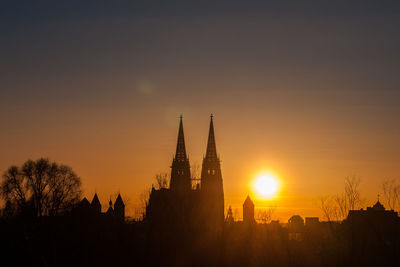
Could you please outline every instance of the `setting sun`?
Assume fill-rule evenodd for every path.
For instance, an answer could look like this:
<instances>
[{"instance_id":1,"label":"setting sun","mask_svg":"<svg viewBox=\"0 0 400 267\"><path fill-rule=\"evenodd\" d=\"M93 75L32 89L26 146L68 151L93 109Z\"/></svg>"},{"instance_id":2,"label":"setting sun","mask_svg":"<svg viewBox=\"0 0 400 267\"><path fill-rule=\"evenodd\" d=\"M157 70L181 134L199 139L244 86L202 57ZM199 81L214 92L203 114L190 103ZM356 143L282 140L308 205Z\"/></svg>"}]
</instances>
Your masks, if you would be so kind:
<instances>
[{"instance_id":1,"label":"setting sun","mask_svg":"<svg viewBox=\"0 0 400 267\"><path fill-rule=\"evenodd\" d=\"M258 175L254 183L254 188L260 198L271 198L275 196L278 191L279 187L278 181L276 177L270 174L262 174Z\"/></svg>"}]
</instances>

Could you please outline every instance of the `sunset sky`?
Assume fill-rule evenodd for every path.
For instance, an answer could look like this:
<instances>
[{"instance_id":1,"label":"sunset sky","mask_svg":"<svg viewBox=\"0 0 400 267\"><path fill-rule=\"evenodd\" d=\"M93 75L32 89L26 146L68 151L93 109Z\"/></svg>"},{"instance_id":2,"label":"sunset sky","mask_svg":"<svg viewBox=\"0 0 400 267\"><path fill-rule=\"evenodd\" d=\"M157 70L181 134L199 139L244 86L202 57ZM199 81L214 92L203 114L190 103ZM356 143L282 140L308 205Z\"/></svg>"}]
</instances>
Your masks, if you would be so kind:
<instances>
[{"instance_id":1,"label":"sunset sky","mask_svg":"<svg viewBox=\"0 0 400 267\"><path fill-rule=\"evenodd\" d=\"M71 166L83 180L84 195L91 199L96 190L105 208L111 195L120 192L128 201L128 216L132 214L141 192L151 187L156 173L169 170L175 148L180 113L183 117L187 151L191 162L200 164L206 147L210 112L214 114L217 149L221 157L226 206L239 209L247 195L254 196L256 206L277 205L274 219L286 220L290 215L321 216L317 203L320 196L341 193L346 175L358 175L362 178L361 190L369 205L374 202L384 180L400 177L400 1L245 1L237 2L193 1L118 1L92 1L2 1L0 9L0 172L13 164L22 164L25 160L45 157ZM251 185L256 175L262 171L274 172L281 182L280 192L273 201L256 199Z\"/></svg>"}]
</instances>

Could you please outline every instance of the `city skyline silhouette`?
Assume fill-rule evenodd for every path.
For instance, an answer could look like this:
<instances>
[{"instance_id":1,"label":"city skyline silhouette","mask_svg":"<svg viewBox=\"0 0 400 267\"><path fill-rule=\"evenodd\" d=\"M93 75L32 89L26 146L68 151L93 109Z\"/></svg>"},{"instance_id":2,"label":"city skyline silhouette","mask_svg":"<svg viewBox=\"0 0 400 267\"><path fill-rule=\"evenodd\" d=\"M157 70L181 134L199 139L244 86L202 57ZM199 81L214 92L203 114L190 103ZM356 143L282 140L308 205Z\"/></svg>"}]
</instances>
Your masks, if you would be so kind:
<instances>
[{"instance_id":1,"label":"city skyline silhouette","mask_svg":"<svg viewBox=\"0 0 400 267\"><path fill-rule=\"evenodd\" d=\"M367 0L303 1L160 1L18 1L4 0L0 9L0 221L0 235L6 240L0 245L6 262L28 266L125 266L129 265L166 266L392 266L398 266L400 194L400 77L398 73L400 34L400 2Z\"/></svg>"}]
</instances>

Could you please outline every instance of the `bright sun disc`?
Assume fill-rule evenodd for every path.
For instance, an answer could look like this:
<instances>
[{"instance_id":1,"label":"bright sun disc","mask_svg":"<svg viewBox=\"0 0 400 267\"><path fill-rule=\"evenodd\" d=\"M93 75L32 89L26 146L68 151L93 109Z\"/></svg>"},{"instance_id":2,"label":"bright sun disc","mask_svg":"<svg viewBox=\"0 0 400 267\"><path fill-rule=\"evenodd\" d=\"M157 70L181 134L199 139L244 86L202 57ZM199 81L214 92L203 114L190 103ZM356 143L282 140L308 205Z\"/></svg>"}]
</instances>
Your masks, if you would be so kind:
<instances>
[{"instance_id":1,"label":"bright sun disc","mask_svg":"<svg viewBox=\"0 0 400 267\"><path fill-rule=\"evenodd\" d=\"M266 198L270 198L274 196L277 193L278 189L278 183L277 179L273 176L268 174L262 174L257 177L254 184L255 191L257 192L260 197Z\"/></svg>"}]
</instances>

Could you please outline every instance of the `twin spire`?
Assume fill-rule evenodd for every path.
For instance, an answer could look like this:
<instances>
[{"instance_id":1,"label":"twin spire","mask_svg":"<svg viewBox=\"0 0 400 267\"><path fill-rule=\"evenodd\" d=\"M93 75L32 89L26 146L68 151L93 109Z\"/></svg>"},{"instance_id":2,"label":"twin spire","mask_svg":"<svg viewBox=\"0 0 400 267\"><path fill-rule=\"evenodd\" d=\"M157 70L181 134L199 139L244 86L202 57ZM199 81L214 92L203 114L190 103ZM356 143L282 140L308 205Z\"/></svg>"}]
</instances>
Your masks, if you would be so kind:
<instances>
[{"instance_id":1,"label":"twin spire","mask_svg":"<svg viewBox=\"0 0 400 267\"><path fill-rule=\"evenodd\" d=\"M214 131L213 120L213 116L211 113L210 120L210 124L208 140L206 154L205 156L205 160L210 161L217 161L218 159L217 153L216 150L216 145ZM186 152L184 136L182 117L182 115L181 114L180 119L178 137L175 157L175 161L181 162L186 161L188 160Z\"/></svg>"}]
</instances>

